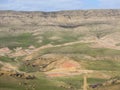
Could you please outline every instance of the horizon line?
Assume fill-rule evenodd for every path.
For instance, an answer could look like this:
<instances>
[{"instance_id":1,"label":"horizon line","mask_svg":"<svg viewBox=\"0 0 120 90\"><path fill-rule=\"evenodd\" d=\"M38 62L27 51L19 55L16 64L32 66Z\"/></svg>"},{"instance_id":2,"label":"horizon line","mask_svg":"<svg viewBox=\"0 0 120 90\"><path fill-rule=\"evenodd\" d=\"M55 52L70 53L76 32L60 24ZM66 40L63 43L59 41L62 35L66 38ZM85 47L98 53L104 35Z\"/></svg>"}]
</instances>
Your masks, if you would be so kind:
<instances>
[{"instance_id":1,"label":"horizon line","mask_svg":"<svg viewBox=\"0 0 120 90\"><path fill-rule=\"evenodd\" d=\"M110 9L106 8L104 9L102 8L100 9L74 9L68 10L70 9L66 10L68 9L64 10L55 10L51 11L53 10L49 11L44 11L40 10L42 11L36 10L0 10L1 11L8 11L21 12L56 12L69 11L82 11L95 10L120 10L120 9L116 8L117 9L113 8L108 8Z\"/></svg>"}]
</instances>

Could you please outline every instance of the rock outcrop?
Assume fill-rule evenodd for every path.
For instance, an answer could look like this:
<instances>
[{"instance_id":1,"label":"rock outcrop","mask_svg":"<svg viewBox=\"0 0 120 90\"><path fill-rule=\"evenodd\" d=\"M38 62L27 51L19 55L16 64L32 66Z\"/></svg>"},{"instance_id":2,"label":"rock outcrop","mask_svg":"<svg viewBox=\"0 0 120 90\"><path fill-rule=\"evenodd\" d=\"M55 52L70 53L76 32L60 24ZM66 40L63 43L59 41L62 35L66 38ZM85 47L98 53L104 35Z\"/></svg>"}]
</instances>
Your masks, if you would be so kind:
<instances>
[{"instance_id":1,"label":"rock outcrop","mask_svg":"<svg viewBox=\"0 0 120 90\"><path fill-rule=\"evenodd\" d=\"M118 22L120 17L120 10L114 10L110 9L112 10L88 10L68 11L52 12L25 12L9 11L0 11L0 25L23 25L27 26L25 25L40 26L57 26L65 28L75 28L81 26L94 24L98 25L96 24L111 24L113 22Z\"/></svg>"}]
</instances>

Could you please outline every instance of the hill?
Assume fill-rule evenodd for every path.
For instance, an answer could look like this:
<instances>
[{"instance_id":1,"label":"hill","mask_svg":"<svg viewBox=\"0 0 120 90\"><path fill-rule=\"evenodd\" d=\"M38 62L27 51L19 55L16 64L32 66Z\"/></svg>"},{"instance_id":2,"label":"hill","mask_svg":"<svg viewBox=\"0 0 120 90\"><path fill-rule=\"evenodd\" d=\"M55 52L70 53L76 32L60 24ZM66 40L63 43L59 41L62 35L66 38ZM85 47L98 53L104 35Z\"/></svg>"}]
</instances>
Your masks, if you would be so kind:
<instances>
[{"instance_id":1,"label":"hill","mask_svg":"<svg viewBox=\"0 0 120 90\"><path fill-rule=\"evenodd\" d=\"M52 89L59 90L83 90L83 77L87 72L88 81L89 85L95 85L98 83L102 84L102 86L95 88L91 88L94 90L98 89L99 90L103 89L110 90L110 86L114 90L118 90L119 86L119 79L113 84L106 83L110 85L103 85L108 79L115 77L119 77L120 73L119 69L120 67L120 10L113 9L109 10L86 10L70 11L48 12L36 12L0 11L0 90L14 90L19 89L28 90L26 89L33 90L54 90ZM40 87L39 85L40 82Z\"/></svg>"}]
</instances>

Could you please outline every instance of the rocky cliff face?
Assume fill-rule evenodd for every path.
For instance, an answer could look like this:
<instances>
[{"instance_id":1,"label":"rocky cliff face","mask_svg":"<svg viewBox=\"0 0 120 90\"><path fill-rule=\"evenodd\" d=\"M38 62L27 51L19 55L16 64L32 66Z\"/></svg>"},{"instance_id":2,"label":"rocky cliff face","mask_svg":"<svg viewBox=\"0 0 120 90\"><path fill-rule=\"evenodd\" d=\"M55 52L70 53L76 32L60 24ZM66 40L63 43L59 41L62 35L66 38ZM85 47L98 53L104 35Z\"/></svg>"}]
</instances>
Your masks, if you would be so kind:
<instances>
[{"instance_id":1,"label":"rocky cliff face","mask_svg":"<svg viewBox=\"0 0 120 90\"><path fill-rule=\"evenodd\" d=\"M54 26L58 26L66 28L72 27L75 28L73 27L83 26L87 24L87 25L96 24L112 24L110 23L114 24L115 22L119 22L120 14L120 10L84 10L86 11L83 10L79 11L68 11L52 12L24 12L8 11L0 11L0 26L3 25L28 25L37 26L44 25L48 26L49 25Z\"/></svg>"}]
</instances>

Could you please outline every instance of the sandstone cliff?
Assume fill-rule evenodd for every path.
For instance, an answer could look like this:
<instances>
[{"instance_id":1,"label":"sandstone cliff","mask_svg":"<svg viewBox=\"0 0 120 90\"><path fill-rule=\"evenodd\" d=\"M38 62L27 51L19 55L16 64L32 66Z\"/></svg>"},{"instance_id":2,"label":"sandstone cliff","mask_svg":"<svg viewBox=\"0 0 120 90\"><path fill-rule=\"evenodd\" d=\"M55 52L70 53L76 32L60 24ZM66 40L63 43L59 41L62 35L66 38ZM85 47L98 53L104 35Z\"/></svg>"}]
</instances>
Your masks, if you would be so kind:
<instances>
[{"instance_id":1,"label":"sandstone cliff","mask_svg":"<svg viewBox=\"0 0 120 90\"><path fill-rule=\"evenodd\" d=\"M3 25L28 25L37 26L44 25L49 26L47 25L56 26L65 27L65 28L69 27L73 27L73 28L75 27L87 25L96 24L113 24L119 22L120 12L120 10L83 10L79 11L80 10L76 11L67 11L51 12L25 12L9 11L0 11L0 26Z\"/></svg>"}]
</instances>

